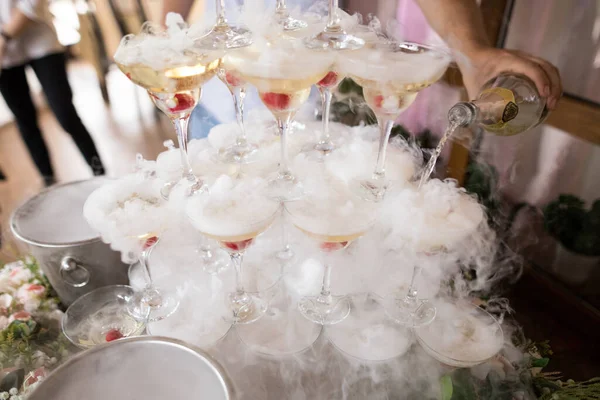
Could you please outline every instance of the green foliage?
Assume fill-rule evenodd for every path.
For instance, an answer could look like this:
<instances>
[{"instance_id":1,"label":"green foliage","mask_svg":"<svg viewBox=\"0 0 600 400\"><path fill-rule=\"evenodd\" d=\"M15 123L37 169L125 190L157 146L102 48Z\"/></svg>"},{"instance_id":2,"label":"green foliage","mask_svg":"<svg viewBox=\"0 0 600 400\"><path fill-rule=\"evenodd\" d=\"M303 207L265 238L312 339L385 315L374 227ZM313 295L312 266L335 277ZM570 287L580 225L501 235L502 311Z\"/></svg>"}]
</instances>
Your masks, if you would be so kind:
<instances>
[{"instance_id":1,"label":"green foliage","mask_svg":"<svg viewBox=\"0 0 600 400\"><path fill-rule=\"evenodd\" d=\"M544 224L546 231L562 243L564 247L576 253L589 256L600 256L600 200L595 201L590 210L586 210L584 202L576 196L571 195L562 194L556 200L549 203L543 210L544 216Z\"/></svg>"},{"instance_id":2,"label":"green foliage","mask_svg":"<svg viewBox=\"0 0 600 400\"><path fill-rule=\"evenodd\" d=\"M496 215L500 207L500 200L496 193L497 193L498 172L494 167L488 164L472 161L467 167L465 177L464 187L468 192L476 195L481 203L486 207L488 214L490 224L494 225Z\"/></svg>"},{"instance_id":3,"label":"green foliage","mask_svg":"<svg viewBox=\"0 0 600 400\"><path fill-rule=\"evenodd\" d=\"M453 391L453 386L451 377L446 375L442 377L440 382L441 388L441 400L450 400L452 399Z\"/></svg>"}]
</instances>

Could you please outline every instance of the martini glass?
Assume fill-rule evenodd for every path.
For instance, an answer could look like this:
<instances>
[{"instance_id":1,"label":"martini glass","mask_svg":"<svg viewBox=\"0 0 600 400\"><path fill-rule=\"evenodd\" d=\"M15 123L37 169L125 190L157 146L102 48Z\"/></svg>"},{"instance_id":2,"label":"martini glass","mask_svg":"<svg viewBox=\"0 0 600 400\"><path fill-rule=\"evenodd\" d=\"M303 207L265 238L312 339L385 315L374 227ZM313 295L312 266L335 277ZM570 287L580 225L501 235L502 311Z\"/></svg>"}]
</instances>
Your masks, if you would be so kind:
<instances>
[{"instance_id":1,"label":"martini glass","mask_svg":"<svg viewBox=\"0 0 600 400\"><path fill-rule=\"evenodd\" d=\"M329 0L329 7L328 20L325 29L316 35L306 39L306 45L310 48L316 49L355 50L364 46L365 42L363 39L347 33L341 28L339 13L339 0Z\"/></svg>"},{"instance_id":2,"label":"martini glass","mask_svg":"<svg viewBox=\"0 0 600 400\"><path fill-rule=\"evenodd\" d=\"M334 60L331 54L324 52L317 52L309 51L292 39L287 39L274 43L269 47L260 49L251 47L241 50L229 55L228 60L245 80L255 86L263 103L271 112L275 118L280 133L281 159L277 175L269 180L268 195L281 201L288 201L297 199L303 196L304 192L302 185L293 174L289 166L287 139L296 113L309 97L311 86L324 78L330 70Z\"/></svg>"},{"instance_id":3,"label":"martini glass","mask_svg":"<svg viewBox=\"0 0 600 400\"><path fill-rule=\"evenodd\" d=\"M188 143L188 124L191 113L197 104L201 94L201 86L215 75L221 63L220 54L207 52L181 51L174 54L165 51L165 62L151 65L145 62L143 56L146 38L169 41L167 34L154 28L143 28L143 33L138 36L128 35L123 38L115 56L115 60L120 70L134 83L146 89L153 102L169 119L175 128L180 151L183 177L189 182L189 191L193 193L203 188L203 183L194 174L189 161L187 149ZM158 64L162 66L157 69Z\"/></svg>"},{"instance_id":4,"label":"martini glass","mask_svg":"<svg viewBox=\"0 0 600 400\"><path fill-rule=\"evenodd\" d=\"M376 215L374 207L370 204L347 193L330 187L315 194L294 202L286 203L286 208L291 217L292 223L301 231L311 238L317 241L320 249L325 257L323 281L320 294L316 296L306 296L302 298L299 304L300 311L306 318L315 323L323 325L333 325L341 322L349 315L351 307L347 296L333 295L330 288L331 282L331 262L328 257L333 253L346 249L352 242L365 234L374 223Z\"/></svg>"},{"instance_id":5,"label":"martini glass","mask_svg":"<svg viewBox=\"0 0 600 400\"><path fill-rule=\"evenodd\" d=\"M196 40L196 45L202 48L215 49L233 49L247 46L252 43L252 35L251 31L244 27L238 26L233 26L228 23L225 10L225 0L216 0L217 22L207 34Z\"/></svg>"},{"instance_id":6,"label":"martini glass","mask_svg":"<svg viewBox=\"0 0 600 400\"><path fill-rule=\"evenodd\" d=\"M276 21L282 26L285 31L295 31L306 28L308 25L305 21L299 20L292 17L287 9L286 2L285 0L277 0L275 14Z\"/></svg>"},{"instance_id":7,"label":"martini glass","mask_svg":"<svg viewBox=\"0 0 600 400\"><path fill-rule=\"evenodd\" d=\"M260 187L247 186L243 183L233 183L230 177L226 176L212 186L223 188L223 192L217 192L213 189L210 193L199 193L188 200L186 211L191 223L199 231L206 236L217 241L225 251L229 253L235 272L235 291L229 294L230 319L233 324L247 324L255 321L263 316L267 308L267 302L260 297L249 293L245 290L242 280L242 267L244 254L254 241L256 237L269 228L279 211L279 204L267 198L262 196Z\"/></svg>"},{"instance_id":8,"label":"martini glass","mask_svg":"<svg viewBox=\"0 0 600 400\"><path fill-rule=\"evenodd\" d=\"M376 165L371 178L360 180L354 183L355 191L366 200L381 201L390 185L385 175L386 153L390 135L395 121L415 100L419 91L430 86L443 76L451 60L449 55L442 50L429 46L406 42L401 43L387 42L378 44L355 51L341 53L338 67L363 87L364 95L366 102L376 115L380 129L379 146Z\"/></svg>"}]
</instances>

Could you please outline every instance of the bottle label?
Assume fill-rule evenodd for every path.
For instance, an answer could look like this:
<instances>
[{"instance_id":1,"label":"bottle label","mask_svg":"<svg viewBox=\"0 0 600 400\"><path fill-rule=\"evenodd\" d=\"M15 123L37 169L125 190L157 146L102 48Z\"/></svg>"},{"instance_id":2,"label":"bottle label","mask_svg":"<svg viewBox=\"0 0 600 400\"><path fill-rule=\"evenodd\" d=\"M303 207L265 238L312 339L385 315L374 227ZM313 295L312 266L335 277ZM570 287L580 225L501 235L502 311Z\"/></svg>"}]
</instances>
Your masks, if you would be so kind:
<instances>
[{"instance_id":1,"label":"bottle label","mask_svg":"<svg viewBox=\"0 0 600 400\"><path fill-rule=\"evenodd\" d=\"M506 124L517 116L519 112L519 107L516 103L514 93L508 89L500 87L495 87L493 88L486 89L481 92L480 97L495 98L504 103L503 109L501 114L499 114L495 123L485 125L485 129L493 132L497 132L506 129Z\"/></svg>"}]
</instances>

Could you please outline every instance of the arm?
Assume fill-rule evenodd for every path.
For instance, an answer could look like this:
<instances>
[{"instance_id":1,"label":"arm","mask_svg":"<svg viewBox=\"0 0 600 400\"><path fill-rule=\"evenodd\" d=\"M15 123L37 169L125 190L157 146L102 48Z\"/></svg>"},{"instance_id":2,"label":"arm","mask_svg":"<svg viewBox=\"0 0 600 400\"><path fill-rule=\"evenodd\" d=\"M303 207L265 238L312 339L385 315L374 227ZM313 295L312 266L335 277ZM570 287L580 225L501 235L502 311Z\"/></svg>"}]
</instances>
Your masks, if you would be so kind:
<instances>
[{"instance_id":1,"label":"arm","mask_svg":"<svg viewBox=\"0 0 600 400\"><path fill-rule=\"evenodd\" d=\"M473 98L485 82L503 72L509 71L522 74L530 78L535 84L540 94L547 97L547 106L553 110L562 94L562 89L559 71L547 61L522 52L495 48L491 45L487 36L479 6L475 0L416 0L431 26L446 42L451 49L455 51L458 65L463 75L464 82L469 94Z\"/></svg>"},{"instance_id":2,"label":"arm","mask_svg":"<svg viewBox=\"0 0 600 400\"><path fill-rule=\"evenodd\" d=\"M162 17L161 21L165 21L166 15L170 12L181 14L186 21L194 2L194 0L164 0L163 4L163 8Z\"/></svg>"},{"instance_id":3,"label":"arm","mask_svg":"<svg viewBox=\"0 0 600 400\"><path fill-rule=\"evenodd\" d=\"M7 23L3 24L1 28L2 36L0 36L0 63L3 57L5 48L8 40L5 36L12 38L19 36L26 28L28 24L32 21L21 9L17 7L13 10L13 14L11 19Z\"/></svg>"}]
</instances>

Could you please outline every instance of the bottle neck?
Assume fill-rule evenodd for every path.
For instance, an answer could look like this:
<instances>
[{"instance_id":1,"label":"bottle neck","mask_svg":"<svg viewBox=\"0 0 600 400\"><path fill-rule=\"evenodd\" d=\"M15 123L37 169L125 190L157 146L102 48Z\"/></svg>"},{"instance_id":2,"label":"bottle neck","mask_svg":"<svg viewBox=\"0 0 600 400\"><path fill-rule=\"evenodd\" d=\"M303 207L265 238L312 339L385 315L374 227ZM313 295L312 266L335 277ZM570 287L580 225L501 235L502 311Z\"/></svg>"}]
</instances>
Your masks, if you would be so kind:
<instances>
[{"instance_id":1,"label":"bottle neck","mask_svg":"<svg viewBox=\"0 0 600 400\"><path fill-rule=\"evenodd\" d=\"M448 120L451 125L456 125L462 127L466 127L472 124L476 121L479 111L477 105L473 102L459 102L450 109L448 113Z\"/></svg>"}]
</instances>

